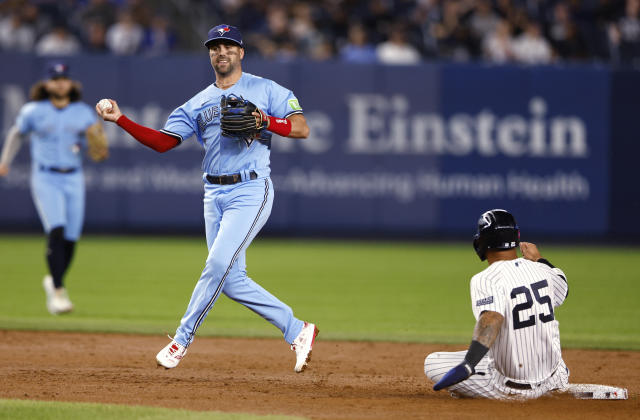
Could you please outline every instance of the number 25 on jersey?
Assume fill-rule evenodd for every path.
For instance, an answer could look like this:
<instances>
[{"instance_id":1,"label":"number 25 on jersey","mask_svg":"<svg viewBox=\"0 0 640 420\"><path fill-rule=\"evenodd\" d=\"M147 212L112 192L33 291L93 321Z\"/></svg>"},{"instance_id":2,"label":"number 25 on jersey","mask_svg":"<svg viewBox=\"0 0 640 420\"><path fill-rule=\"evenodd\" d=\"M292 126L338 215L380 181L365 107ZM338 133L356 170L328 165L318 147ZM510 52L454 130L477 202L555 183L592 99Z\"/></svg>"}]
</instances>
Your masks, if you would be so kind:
<instances>
[{"instance_id":1,"label":"number 25 on jersey","mask_svg":"<svg viewBox=\"0 0 640 420\"><path fill-rule=\"evenodd\" d=\"M549 314L546 314L544 310L538 316L539 320L543 323L549 322L555 319L551 299L549 295L541 295L540 290L548 286L547 280L542 280L530 285L530 288L523 286L517 287L512 290L510 294L511 299L517 299L519 295L525 295L525 301L514 306L512 311L513 325L513 329L516 330L532 326L536 324L536 315L532 315L526 319L521 319L520 312L530 309L534 304L534 296L536 302L541 305L547 305Z\"/></svg>"}]
</instances>

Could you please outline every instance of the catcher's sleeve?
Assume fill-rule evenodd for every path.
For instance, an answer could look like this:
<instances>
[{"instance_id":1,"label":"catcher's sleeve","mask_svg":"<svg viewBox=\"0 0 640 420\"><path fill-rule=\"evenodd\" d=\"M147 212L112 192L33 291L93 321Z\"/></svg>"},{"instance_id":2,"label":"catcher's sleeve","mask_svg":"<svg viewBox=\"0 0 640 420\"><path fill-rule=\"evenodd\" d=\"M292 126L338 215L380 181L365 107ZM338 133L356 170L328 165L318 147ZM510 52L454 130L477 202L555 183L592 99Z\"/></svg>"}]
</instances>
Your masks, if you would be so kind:
<instances>
[{"instance_id":1,"label":"catcher's sleeve","mask_svg":"<svg viewBox=\"0 0 640 420\"><path fill-rule=\"evenodd\" d=\"M124 115L118 118L116 123L141 143L150 148L161 153L165 152L177 146L181 140L177 135L173 136L157 130L142 126L130 120Z\"/></svg>"},{"instance_id":2,"label":"catcher's sleeve","mask_svg":"<svg viewBox=\"0 0 640 420\"><path fill-rule=\"evenodd\" d=\"M10 166L17 153L20 149L24 140L24 135L20 133L19 128L15 125L10 128L4 144L2 150L2 154L0 158L0 164Z\"/></svg>"}]
</instances>

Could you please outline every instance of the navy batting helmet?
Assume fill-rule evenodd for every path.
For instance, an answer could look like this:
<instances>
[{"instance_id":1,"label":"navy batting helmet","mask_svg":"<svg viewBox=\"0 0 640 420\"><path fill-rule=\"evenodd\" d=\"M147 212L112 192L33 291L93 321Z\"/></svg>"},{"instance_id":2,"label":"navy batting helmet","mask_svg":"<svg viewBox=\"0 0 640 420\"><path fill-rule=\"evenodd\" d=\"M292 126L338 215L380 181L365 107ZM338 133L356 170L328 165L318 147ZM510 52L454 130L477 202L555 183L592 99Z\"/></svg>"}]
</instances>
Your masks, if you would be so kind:
<instances>
[{"instance_id":1,"label":"navy batting helmet","mask_svg":"<svg viewBox=\"0 0 640 420\"><path fill-rule=\"evenodd\" d=\"M520 244L520 235L519 228L514 217L508 211L500 209L493 209L482 214L478 221L477 232L474 237L473 244L475 250L482 262L486 259L486 254L488 249L498 249L502 250L515 248Z\"/></svg>"}]
</instances>

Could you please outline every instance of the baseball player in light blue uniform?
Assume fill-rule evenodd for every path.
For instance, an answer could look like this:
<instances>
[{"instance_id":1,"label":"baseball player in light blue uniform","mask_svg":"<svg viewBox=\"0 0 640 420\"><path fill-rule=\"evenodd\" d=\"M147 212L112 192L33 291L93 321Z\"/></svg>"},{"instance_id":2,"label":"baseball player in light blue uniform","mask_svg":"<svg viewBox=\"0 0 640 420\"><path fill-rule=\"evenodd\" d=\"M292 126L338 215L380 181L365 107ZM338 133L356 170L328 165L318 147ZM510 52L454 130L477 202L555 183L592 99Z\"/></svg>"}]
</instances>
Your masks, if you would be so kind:
<instances>
[{"instance_id":1,"label":"baseball player in light blue uniform","mask_svg":"<svg viewBox=\"0 0 640 420\"><path fill-rule=\"evenodd\" d=\"M296 353L296 372L302 372L309 361L314 340L318 330L314 324L304 322L295 317L291 309L247 276L245 251L268 219L273 204L274 190L269 174L270 134L266 130L290 137L305 138L309 131L298 101L291 91L270 80L242 72L241 63L244 53L241 34L236 27L221 24L209 31L206 45L217 80L171 113L163 129L153 130L134 123L121 113L116 102L110 99L112 106L107 112L97 105L96 110L105 120L115 122L144 144L160 152L171 149L194 134L206 151L202 164L204 187L204 212L207 242L209 252L203 272L194 289L190 302L173 339L156 357L158 365L170 368L177 366L193 340L196 332L221 293L253 310L281 330L285 339ZM258 107L266 128L258 138L229 137L221 133L221 100L223 95L241 97L250 101Z\"/></svg>"},{"instance_id":2,"label":"baseball player in light blue uniform","mask_svg":"<svg viewBox=\"0 0 640 420\"><path fill-rule=\"evenodd\" d=\"M10 165L25 138L30 137L32 166L31 189L34 202L48 238L47 257L50 274L45 277L43 283L47 296L47 308L53 314L69 312L73 308L63 283L63 278L71 261L76 242L81 234L84 216L85 192L81 150L88 149L93 160L100 161L107 157L108 151L103 130L91 107L80 101L80 89L78 84L69 79L68 66L60 61L47 66L47 80L39 82L32 88L31 100L20 109L15 125L9 131L0 160L0 177L8 174Z\"/></svg>"}]
</instances>

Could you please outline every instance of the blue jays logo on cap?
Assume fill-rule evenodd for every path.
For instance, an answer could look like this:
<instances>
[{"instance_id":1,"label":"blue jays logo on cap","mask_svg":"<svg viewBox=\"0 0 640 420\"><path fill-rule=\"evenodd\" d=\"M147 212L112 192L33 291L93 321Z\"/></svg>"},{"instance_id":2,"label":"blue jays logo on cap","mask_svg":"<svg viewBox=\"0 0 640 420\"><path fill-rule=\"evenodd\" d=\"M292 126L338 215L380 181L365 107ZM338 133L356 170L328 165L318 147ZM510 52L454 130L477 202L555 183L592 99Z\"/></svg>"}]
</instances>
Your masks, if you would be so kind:
<instances>
[{"instance_id":1,"label":"blue jays logo on cap","mask_svg":"<svg viewBox=\"0 0 640 420\"><path fill-rule=\"evenodd\" d=\"M58 61L54 61L56 62L51 62L47 64L46 68L45 77L50 79L61 78L69 78L69 67L66 63Z\"/></svg>"},{"instance_id":2,"label":"blue jays logo on cap","mask_svg":"<svg viewBox=\"0 0 640 420\"><path fill-rule=\"evenodd\" d=\"M225 33L230 31L229 27L223 27L216 30L219 34L221 36L223 36Z\"/></svg>"},{"instance_id":3,"label":"blue jays logo on cap","mask_svg":"<svg viewBox=\"0 0 640 420\"><path fill-rule=\"evenodd\" d=\"M243 43L242 36L238 28L224 24L213 27L208 32L207 40L203 43L207 48L211 42L222 39L231 41L244 49Z\"/></svg>"}]
</instances>

